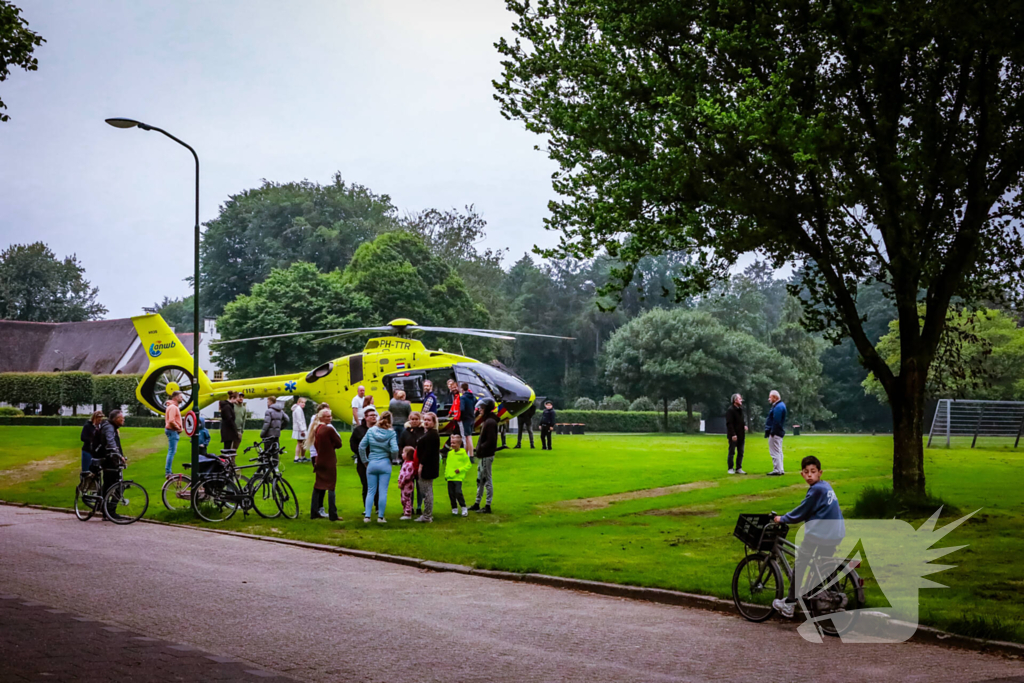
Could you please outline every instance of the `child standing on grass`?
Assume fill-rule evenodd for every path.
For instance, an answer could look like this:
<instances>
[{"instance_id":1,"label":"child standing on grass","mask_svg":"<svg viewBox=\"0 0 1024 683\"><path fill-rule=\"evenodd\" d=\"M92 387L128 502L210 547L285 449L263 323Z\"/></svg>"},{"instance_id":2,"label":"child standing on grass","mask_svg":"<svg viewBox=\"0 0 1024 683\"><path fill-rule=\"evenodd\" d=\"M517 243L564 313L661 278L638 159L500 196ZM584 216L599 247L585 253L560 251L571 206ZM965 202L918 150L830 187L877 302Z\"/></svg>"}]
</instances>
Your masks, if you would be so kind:
<instances>
[{"instance_id":1,"label":"child standing on grass","mask_svg":"<svg viewBox=\"0 0 1024 683\"><path fill-rule=\"evenodd\" d=\"M403 514L400 520L407 521L412 519L413 501L413 496L415 488L416 475L415 456L415 449L411 446L406 446L402 452L403 463L401 468L398 482L401 493L401 499L403 507Z\"/></svg>"},{"instance_id":2,"label":"child standing on grass","mask_svg":"<svg viewBox=\"0 0 1024 683\"><path fill-rule=\"evenodd\" d=\"M462 490L463 483L471 465L471 461L467 452L462 447L462 437L455 433L451 439L451 446L445 466L445 478L447 482L449 497L453 515L458 515L460 507L462 516L468 516L468 508Z\"/></svg>"}]
</instances>

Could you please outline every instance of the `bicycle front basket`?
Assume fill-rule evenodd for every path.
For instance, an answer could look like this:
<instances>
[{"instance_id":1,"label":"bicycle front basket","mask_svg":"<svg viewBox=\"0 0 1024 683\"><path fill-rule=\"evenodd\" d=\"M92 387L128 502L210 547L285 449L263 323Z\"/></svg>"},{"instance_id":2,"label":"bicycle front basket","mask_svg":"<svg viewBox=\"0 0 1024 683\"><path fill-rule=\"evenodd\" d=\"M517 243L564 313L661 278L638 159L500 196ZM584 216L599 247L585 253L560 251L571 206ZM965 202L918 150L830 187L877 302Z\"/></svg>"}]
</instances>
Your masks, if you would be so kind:
<instances>
[{"instance_id":1,"label":"bicycle front basket","mask_svg":"<svg viewBox=\"0 0 1024 683\"><path fill-rule=\"evenodd\" d=\"M758 551L767 551L772 548L777 538L785 538L788 532L788 524L771 524L774 516L767 514L740 514L734 532L734 536L743 542L746 546Z\"/></svg>"}]
</instances>

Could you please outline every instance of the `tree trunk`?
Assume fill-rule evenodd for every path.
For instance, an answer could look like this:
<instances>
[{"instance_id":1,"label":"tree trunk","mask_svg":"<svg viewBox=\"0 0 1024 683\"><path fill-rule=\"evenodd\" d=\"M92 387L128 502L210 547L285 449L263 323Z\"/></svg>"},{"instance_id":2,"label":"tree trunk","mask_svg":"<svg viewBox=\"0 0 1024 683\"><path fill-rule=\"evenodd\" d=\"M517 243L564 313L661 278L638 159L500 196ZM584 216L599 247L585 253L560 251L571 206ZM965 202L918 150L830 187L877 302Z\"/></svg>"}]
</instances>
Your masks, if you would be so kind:
<instances>
[{"instance_id":1,"label":"tree trunk","mask_svg":"<svg viewBox=\"0 0 1024 683\"><path fill-rule=\"evenodd\" d=\"M666 432L670 432L669 420L668 411L668 399L663 397L664 430Z\"/></svg>"},{"instance_id":2,"label":"tree trunk","mask_svg":"<svg viewBox=\"0 0 1024 683\"><path fill-rule=\"evenodd\" d=\"M905 366L898 379L897 396L889 396L893 419L894 454L893 459L893 487L895 492L904 494L925 495L925 484L923 430L925 395L925 374L916 369L911 369Z\"/></svg>"}]
</instances>

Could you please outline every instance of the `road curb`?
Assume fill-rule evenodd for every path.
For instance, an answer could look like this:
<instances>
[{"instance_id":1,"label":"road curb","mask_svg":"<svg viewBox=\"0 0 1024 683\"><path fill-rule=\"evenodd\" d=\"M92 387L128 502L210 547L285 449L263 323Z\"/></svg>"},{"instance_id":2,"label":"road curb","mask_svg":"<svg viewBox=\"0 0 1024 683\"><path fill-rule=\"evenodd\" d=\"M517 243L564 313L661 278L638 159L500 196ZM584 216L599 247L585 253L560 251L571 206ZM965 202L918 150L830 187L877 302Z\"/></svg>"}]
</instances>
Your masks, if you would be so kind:
<instances>
[{"instance_id":1,"label":"road curb","mask_svg":"<svg viewBox=\"0 0 1024 683\"><path fill-rule=\"evenodd\" d=\"M296 540L142 518L141 522L267 542L364 559L382 561L431 571L463 574L493 579L528 583L564 590L573 590L612 597L713 611L738 615L732 601L715 597L665 589L634 586L532 573L518 573L499 570L478 569L470 566L387 554ZM1016 659L1024 657L1024 645L1003 641L979 639L946 632L929 626L919 625L909 642L929 644L1000 655ZM0 500L0 506L21 507L72 514L72 509Z\"/></svg>"}]
</instances>

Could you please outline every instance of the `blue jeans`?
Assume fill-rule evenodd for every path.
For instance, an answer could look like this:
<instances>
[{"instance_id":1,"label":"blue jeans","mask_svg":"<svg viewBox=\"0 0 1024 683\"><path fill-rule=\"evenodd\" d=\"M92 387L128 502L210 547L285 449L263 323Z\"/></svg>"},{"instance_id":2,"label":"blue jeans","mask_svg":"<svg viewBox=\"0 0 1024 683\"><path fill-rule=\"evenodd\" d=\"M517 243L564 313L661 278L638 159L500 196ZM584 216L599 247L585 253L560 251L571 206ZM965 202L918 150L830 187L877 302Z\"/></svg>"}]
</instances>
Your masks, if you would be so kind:
<instances>
[{"instance_id":1,"label":"blue jeans","mask_svg":"<svg viewBox=\"0 0 1024 683\"><path fill-rule=\"evenodd\" d=\"M83 474L89 471L92 460L92 454L88 451L82 448L81 454L82 458L81 465L81 470Z\"/></svg>"},{"instance_id":2,"label":"blue jeans","mask_svg":"<svg viewBox=\"0 0 1024 683\"><path fill-rule=\"evenodd\" d=\"M165 475L168 475L172 473L173 460L176 453L178 442L180 438L180 433L172 429L164 429L168 440L168 449L165 467Z\"/></svg>"},{"instance_id":3,"label":"blue jeans","mask_svg":"<svg viewBox=\"0 0 1024 683\"><path fill-rule=\"evenodd\" d=\"M390 478L392 466L389 459L379 459L369 461L366 471L368 489L365 501L365 517L370 518L375 498L377 498L378 518L384 518L387 499L387 490Z\"/></svg>"}]
</instances>

